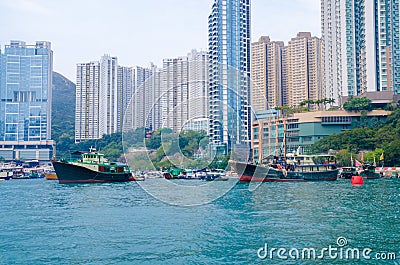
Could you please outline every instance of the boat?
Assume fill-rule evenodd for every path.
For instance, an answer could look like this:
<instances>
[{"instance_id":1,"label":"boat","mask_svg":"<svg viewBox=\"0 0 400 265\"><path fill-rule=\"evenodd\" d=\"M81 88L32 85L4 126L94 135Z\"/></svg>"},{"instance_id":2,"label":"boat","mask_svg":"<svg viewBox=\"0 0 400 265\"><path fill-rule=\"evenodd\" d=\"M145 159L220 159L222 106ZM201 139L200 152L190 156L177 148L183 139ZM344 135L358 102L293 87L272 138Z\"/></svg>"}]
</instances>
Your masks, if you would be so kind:
<instances>
[{"instance_id":1,"label":"boat","mask_svg":"<svg viewBox=\"0 0 400 265\"><path fill-rule=\"evenodd\" d=\"M163 175L165 179L179 179L183 172L183 170L179 168L171 168L169 169L165 172L163 172Z\"/></svg>"},{"instance_id":2,"label":"boat","mask_svg":"<svg viewBox=\"0 0 400 265\"><path fill-rule=\"evenodd\" d=\"M28 177L30 179L46 178L45 177L45 175L43 173L43 169L39 168L29 168L24 170L24 175Z\"/></svg>"},{"instance_id":3,"label":"boat","mask_svg":"<svg viewBox=\"0 0 400 265\"><path fill-rule=\"evenodd\" d=\"M331 155L309 155L292 153L282 158L274 157L273 161L265 165L242 162L231 160L229 162L235 172L238 174L240 182L294 182L317 181L335 181L338 177L338 170L335 157Z\"/></svg>"},{"instance_id":4,"label":"boat","mask_svg":"<svg viewBox=\"0 0 400 265\"><path fill-rule=\"evenodd\" d=\"M106 159L103 154L100 153L91 148L88 152L75 152L72 154L76 156L80 154L80 158L77 160L67 160L53 161L52 163L58 178L59 184L78 183L94 183L117 182L125 182L134 180L127 164L115 162L111 162Z\"/></svg>"},{"instance_id":5,"label":"boat","mask_svg":"<svg viewBox=\"0 0 400 265\"><path fill-rule=\"evenodd\" d=\"M48 180L58 180L57 175L54 169L48 168L49 169L45 169L43 173L47 181Z\"/></svg>"},{"instance_id":6,"label":"boat","mask_svg":"<svg viewBox=\"0 0 400 265\"><path fill-rule=\"evenodd\" d=\"M206 175L204 179L207 181L225 181L229 179L226 176L226 175L222 169L217 169L210 171L205 171Z\"/></svg>"},{"instance_id":7,"label":"boat","mask_svg":"<svg viewBox=\"0 0 400 265\"><path fill-rule=\"evenodd\" d=\"M355 167L342 167L342 169L340 173L340 178L349 179L353 178L351 177L357 175L358 175L357 168Z\"/></svg>"},{"instance_id":8,"label":"boat","mask_svg":"<svg viewBox=\"0 0 400 265\"><path fill-rule=\"evenodd\" d=\"M13 175L13 171L12 168L1 168L0 171L0 180L7 180L11 179Z\"/></svg>"},{"instance_id":9,"label":"boat","mask_svg":"<svg viewBox=\"0 0 400 265\"><path fill-rule=\"evenodd\" d=\"M361 176L365 179L378 179L382 177L382 175L378 173L376 173L376 166L367 163L363 163L362 165L362 169L360 173L360 177Z\"/></svg>"},{"instance_id":10,"label":"boat","mask_svg":"<svg viewBox=\"0 0 400 265\"><path fill-rule=\"evenodd\" d=\"M21 166L16 166L15 168L14 166L13 172L12 179L28 179L30 178L28 173L23 170L25 169Z\"/></svg>"}]
</instances>

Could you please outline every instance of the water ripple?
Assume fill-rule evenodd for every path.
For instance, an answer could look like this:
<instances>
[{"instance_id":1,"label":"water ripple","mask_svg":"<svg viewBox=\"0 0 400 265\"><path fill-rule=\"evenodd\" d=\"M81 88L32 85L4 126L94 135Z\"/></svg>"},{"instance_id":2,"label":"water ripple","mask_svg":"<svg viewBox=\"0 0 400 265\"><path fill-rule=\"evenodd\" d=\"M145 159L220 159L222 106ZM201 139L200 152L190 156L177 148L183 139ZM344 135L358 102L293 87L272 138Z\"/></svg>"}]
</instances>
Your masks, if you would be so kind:
<instances>
[{"instance_id":1,"label":"water ripple","mask_svg":"<svg viewBox=\"0 0 400 265\"><path fill-rule=\"evenodd\" d=\"M378 251L399 251L400 241L399 229L400 213L398 205L400 197L400 179L384 179L376 181L369 181L362 187L352 187L348 181L341 180L333 183L266 183L251 192L246 184L239 184L219 199L209 204L193 207L177 207L159 201L145 192L135 183L125 183L70 185L61 185L54 181L38 180L14 180L2 182L0 188L2 202L0 208L0 264L266 264L257 257L257 250L266 243L276 247L298 248L311 247L320 248L335 244L338 236L347 237L350 246L362 248L368 247ZM273 264L321 264L322 261L284 261L274 260ZM338 261L328 260L323 264L342 264Z\"/></svg>"}]
</instances>

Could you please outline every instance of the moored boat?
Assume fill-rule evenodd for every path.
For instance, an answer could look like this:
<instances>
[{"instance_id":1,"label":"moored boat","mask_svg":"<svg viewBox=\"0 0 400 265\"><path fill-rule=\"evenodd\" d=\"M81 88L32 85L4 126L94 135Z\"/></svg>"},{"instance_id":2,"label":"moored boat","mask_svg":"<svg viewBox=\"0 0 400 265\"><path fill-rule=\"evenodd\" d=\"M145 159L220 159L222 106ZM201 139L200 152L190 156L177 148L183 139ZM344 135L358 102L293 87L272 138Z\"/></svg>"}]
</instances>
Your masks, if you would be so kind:
<instances>
[{"instance_id":1,"label":"moored boat","mask_svg":"<svg viewBox=\"0 0 400 265\"><path fill-rule=\"evenodd\" d=\"M357 168L355 167L342 167L340 174L340 178L349 179L353 178L351 177L357 175L358 175L357 170Z\"/></svg>"},{"instance_id":2,"label":"moored boat","mask_svg":"<svg viewBox=\"0 0 400 265\"><path fill-rule=\"evenodd\" d=\"M115 162L111 162L106 159L103 154L91 150L91 151L83 153L78 151L81 155L80 159L71 161L62 160L60 161L53 161L52 163L58 178L60 184L77 183L93 183L116 182L125 182L133 180L132 175L127 164Z\"/></svg>"},{"instance_id":3,"label":"moored boat","mask_svg":"<svg viewBox=\"0 0 400 265\"><path fill-rule=\"evenodd\" d=\"M286 155L286 159L282 159L274 158L275 161L266 165L258 165L251 163L247 163L235 161L229 161L234 171L238 174L240 182L294 182L317 181L333 181L337 180L338 174L338 169L333 155L299 155L294 153Z\"/></svg>"},{"instance_id":4,"label":"moored boat","mask_svg":"<svg viewBox=\"0 0 400 265\"><path fill-rule=\"evenodd\" d=\"M43 172L46 179L47 180L58 180L57 175L54 169L45 169L44 172Z\"/></svg>"},{"instance_id":5,"label":"moored boat","mask_svg":"<svg viewBox=\"0 0 400 265\"><path fill-rule=\"evenodd\" d=\"M376 173L376 166L367 163L363 163L362 166L362 170L359 175L366 179L378 179L382 177L382 175L378 173Z\"/></svg>"},{"instance_id":6,"label":"moored boat","mask_svg":"<svg viewBox=\"0 0 400 265\"><path fill-rule=\"evenodd\" d=\"M12 178L13 174L12 168L2 168L0 171L0 180L8 180Z\"/></svg>"}]
</instances>

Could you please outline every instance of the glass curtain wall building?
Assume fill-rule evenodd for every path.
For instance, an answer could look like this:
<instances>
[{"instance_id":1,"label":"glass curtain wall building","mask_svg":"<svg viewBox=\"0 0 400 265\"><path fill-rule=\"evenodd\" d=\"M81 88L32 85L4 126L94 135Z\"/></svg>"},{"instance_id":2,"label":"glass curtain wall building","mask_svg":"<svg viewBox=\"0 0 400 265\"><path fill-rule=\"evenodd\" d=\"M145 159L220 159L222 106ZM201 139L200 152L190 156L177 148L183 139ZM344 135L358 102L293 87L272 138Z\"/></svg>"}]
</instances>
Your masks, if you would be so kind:
<instances>
[{"instance_id":1,"label":"glass curtain wall building","mask_svg":"<svg viewBox=\"0 0 400 265\"><path fill-rule=\"evenodd\" d=\"M209 93L210 101L209 130L211 153L226 153L234 149L236 145L239 146L250 145L251 125L250 92L250 80L249 82L250 71L250 0L215 0L209 18L209 72L210 82Z\"/></svg>"},{"instance_id":2,"label":"glass curtain wall building","mask_svg":"<svg viewBox=\"0 0 400 265\"><path fill-rule=\"evenodd\" d=\"M10 44L5 46L4 53L1 54L0 79L0 140L3 142L0 148L6 148L3 158L23 158L17 155L14 149L21 144L20 148L24 148L26 154L24 158L34 159L45 156L37 153L35 149L40 148L44 146L48 149L45 153L50 156L52 151L51 143L46 143L51 137L51 116L52 88L53 53L51 49L51 43L44 41L38 41L33 45L28 45L22 41L11 41ZM32 152L28 154L25 150L32 147Z\"/></svg>"}]
</instances>

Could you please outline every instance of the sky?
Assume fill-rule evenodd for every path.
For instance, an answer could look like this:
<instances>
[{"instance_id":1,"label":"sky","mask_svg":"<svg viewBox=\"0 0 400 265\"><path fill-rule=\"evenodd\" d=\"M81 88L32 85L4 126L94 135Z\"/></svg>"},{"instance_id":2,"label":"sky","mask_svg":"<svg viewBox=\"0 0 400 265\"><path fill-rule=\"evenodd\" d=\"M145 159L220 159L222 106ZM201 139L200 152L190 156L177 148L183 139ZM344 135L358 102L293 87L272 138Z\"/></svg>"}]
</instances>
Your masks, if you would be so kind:
<instances>
[{"instance_id":1,"label":"sky","mask_svg":"<svg viewBox=\"0 0 400 265\"><path fill-rule=\"evenodd\" d=\"M118 57L118 64L124 66L149 66L151 62L161 67L163 58L174 58L185 55L193 49L207 50L207 24L213 0L30 0L0 0L0 45L1 49L12 40L19 40L24 41L28 44L33 44L37 41L51 41L54 56L53 70L76 82L76 64L99 60L103 54L107 54ZM252 41L256 41L262 35L270 36L271 40L287 42L300 31L309 31L314 36L320 37L320 0L251 0L252 18L251 27Z\"/></svg>"}]
</instances>

